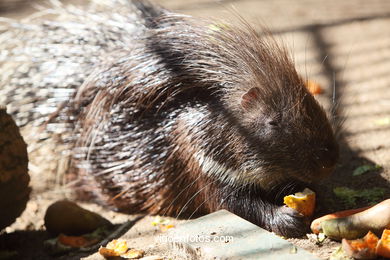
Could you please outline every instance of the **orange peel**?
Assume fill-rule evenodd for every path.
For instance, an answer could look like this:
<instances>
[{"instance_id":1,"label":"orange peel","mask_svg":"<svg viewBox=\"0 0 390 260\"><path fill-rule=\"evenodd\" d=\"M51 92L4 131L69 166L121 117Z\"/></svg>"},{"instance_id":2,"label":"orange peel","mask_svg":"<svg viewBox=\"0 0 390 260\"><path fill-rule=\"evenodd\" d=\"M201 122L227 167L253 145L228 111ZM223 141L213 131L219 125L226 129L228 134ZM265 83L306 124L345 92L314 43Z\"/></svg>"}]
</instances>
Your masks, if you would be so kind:
<instances>
[{"instance_id":1,"label":"orange peel","mask_svg":"<svg viewBox=\"0 0 390 260\"><path fill-rule=\"evenodd\" d=\"M316 198L315 193L311 190L305 187L304 191L296 193L292 195L285 196L284 199L284 204L291 208L295 209L297 211L303 215L307 217L308 217L312 216L314 211Z\"/></svg>"},{"instance_id":2,"label":"orange peel","mask_svg":"<svg viewBox=\"0 0 390 260\"><path fill-rule=\"evenodd\" d=\"M306 82L306 86L308 90L312 95L316 95L324 93L323 92L323 90L321 86L316 82L311 80L307 80Z\"/></svg>"},{"instance_id":3,"label":"orange peel","mask_svg":"<svg viewBox=\"0 0 390 260\"><path fill-rule=\"evenodd\" d=\"M345 253L349 256L358 259L375 259L376 257L376 249L379 238L374 234L370 230L363 238L354 240L343 239L342 242L342 247Z\"/></svg>"},{"instance_id":4,"label":"orange peel","mask_svg":"<svg viewBox=\"0 0 390 260\"><path fill-rule=\"evenodd\" d=\"M383 232L381 237L377 244L376 251L377 255L387 258L390 258L390 229L385 229Z\"/></svg>"}]
</instances>

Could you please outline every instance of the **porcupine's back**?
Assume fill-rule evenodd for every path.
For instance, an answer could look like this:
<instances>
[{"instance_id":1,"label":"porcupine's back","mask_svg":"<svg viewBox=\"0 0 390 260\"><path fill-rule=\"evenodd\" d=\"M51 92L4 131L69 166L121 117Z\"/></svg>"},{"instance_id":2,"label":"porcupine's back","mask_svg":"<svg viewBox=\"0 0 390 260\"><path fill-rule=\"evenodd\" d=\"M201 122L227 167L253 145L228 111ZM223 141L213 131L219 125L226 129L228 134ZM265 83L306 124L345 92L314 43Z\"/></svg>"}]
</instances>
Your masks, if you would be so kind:
<instances>
[{"instance_id":1,"label":"porcupine's back","mask_svg":"<svg viewBox=\"0 0 390 260\"><path fill-rule=\"evenodd\" d=\"M72 132L74 128L66 110L70 100L78 89L94 69L116 57L115 52L131 49L136 39L140 37L145 29L145 15L155 15L142 5L143 10L139 10L139 6L130 1L113 0L102 3L98 1L82 8L62 5L54 1L50 5L50 9L45 9L21 21L5 20L0 22L0 105L7 105L7 110L15 119L29 147L30 164L29 168L33 183L35 177L39 178L38 187L46 188L47 182L43 180L43 176L47 176L49 182L55 182L68 168L70 149L74 136Z\"/></svg>"}]
</instances>

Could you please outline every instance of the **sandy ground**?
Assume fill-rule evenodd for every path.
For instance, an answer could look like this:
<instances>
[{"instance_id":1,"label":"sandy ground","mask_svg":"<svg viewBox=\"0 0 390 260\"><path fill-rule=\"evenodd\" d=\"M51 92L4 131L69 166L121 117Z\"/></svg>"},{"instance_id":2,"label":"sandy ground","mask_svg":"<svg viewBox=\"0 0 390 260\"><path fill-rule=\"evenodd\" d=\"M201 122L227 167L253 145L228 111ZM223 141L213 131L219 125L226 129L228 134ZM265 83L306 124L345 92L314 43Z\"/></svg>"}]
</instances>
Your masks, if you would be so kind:
<instances>
[{"instance_id":1,"label":"sandy ground","mask_svg":"<svg viewBox=\"0 0 390 260\"><path fill-rule=\"evenodd\" d=\"M333 103L339 104L335 114L338 120L344 121L339 138L341 146L341 159L333 176L317 186L319 200L316 215L347 208L346 203L334 196L333 188L344 186L355 189L367 189L380 188L385 191L378 200L390 198L390 1L381 0L316 1L312 0L296 1L281 0L269 1L241 0L223 0L219 1L203 0L180 1L176 0L155 1L171 9L196 16L230 19L235 12L259 27L265 25L287 45L293 54L297 67L301 74L319 83L325 89L325 93L318 98L325 108L329 109ZM5 229L0 237L0 250L18 250L20 259L52 259L42 248L42 241L48 238L43 226L43 217L45 210L50 203L69 194L65 188L60 185L61 181L54 180L50 190L42 187L42 183L32 182L33 194L25 212L13 225ZM146 217L136 222L124 236L135 247L146 249L149 255L160 255L168 257L169 253L155 243L154 238L160 231L151 225L152 217ZM327 259L331 252L340 244L327 240L321 247L306 239L293 239L292 242L314 253L323 259ZM82 204L92 210L101 213L115 223L122 223L127 220L133 220L137 216L128 216L108 211L92 204ZM1 16L20 18L31 12L30 6L19 6L2 12ZM382 169L357 176L351 176L356 167L366 164L380 165ZM357 198L356 207L368 205L369 201L364 198ZM78 259L82 255L67 255L62 259ZM99 259L96 254L87 259Z\"/></svg>"}]
</instances>

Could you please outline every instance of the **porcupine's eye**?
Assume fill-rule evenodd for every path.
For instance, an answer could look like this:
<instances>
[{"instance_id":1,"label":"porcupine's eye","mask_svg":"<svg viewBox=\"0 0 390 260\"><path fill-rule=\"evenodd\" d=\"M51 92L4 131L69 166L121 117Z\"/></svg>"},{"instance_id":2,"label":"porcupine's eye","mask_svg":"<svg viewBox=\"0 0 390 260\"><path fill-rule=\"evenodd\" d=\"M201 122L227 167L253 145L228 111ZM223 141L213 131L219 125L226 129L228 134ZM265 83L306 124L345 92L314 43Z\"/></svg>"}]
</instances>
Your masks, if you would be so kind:
<instances>
[{"instance_id":1,"label":"porcupine's eye","mask_svg":"<svg viewBox=\"0 0 390 260\"><path fill-rule=\"evenodd\" d=\"M280 121L277 116L268 116L264 117L264 114L260 119L258 124L261 132L261 134L271 136L276 136L280 133L281 127L280 125Z\"/></svg>"},{"instance_id":2,"label":"porcupine's eye","mask_svg":"<svg viewBox=\"0 0 390 260\"><path fill-rule=\"evenodd\" d=\"M277 130L275 129L280 129L281 127L281 115L278 113L276 113L268 117L267 121L266 122L269 128L270 127L272 129Z\"/></svg>"},{"instance_id":3,"label":"porcupine's eye","mask_svg":"<svg viewBox=\"0 0 390 260\"><path fill-rule=\"evenodd\" d=\"M278 127L279 125L277 121L273 119L269 120L268 124L272 127Z\"/></svg>"}]
</instances>

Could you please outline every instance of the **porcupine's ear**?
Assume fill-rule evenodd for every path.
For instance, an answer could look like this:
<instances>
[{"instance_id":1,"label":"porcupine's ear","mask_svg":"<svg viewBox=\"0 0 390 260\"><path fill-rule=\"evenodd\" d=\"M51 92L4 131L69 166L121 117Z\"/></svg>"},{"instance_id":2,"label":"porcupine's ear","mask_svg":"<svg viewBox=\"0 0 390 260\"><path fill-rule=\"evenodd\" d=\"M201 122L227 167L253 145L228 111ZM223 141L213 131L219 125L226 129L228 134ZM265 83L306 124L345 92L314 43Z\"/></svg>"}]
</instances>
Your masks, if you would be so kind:
<instances>
[{"instance_id":1,"label":"porcupine's ear","mask_svg":"<svg viewBox=\"0 0 390 260\"><path fill-rule=\"evenodd\" d=\"M256 87L254 87L250 89L241 97L241 107L246 111L251 110L254 106L255 108L256 104L260 98L260 90Z\"/></svg>"}]
</instances>

